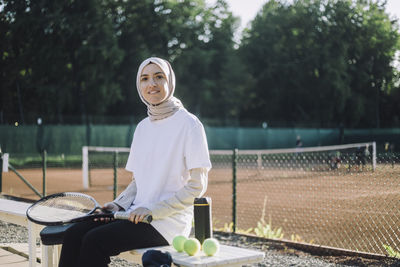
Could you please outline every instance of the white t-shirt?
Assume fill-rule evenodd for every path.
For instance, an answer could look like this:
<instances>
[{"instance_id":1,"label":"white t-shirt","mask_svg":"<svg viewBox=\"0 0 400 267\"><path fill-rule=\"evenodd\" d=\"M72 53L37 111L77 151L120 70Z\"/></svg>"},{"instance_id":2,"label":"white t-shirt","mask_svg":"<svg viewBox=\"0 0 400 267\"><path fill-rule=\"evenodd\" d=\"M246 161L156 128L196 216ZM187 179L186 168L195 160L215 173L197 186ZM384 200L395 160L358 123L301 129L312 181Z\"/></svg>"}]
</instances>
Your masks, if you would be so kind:
<instances>
[{"instance_id":1,"label":"white t-shirt","mask_svg":"<svg viewBox=\"0 0 400 267\"><path fill-rule=\"evenodd\" d=\"M151 121L147 118L140 122L135 131L130 153L126 167L127 170L133 172L137 189L137 193L132 205L127 211L131 211L139 207L145 207L150 209L159 203L175 197L178 192L183 190L190 177L189 170L199 168L205 168L209 170L211 166L205 132L202 124L194 115L189 113L185 109L181 109L171 116L165 119L155 121ZM170 244L175 236L182 234L188 236L191 230L193 214L193 205L189 205L177 210L168 216L159 218L153 214L154 219L152 225Z\"/></svg>"}]
</instances>

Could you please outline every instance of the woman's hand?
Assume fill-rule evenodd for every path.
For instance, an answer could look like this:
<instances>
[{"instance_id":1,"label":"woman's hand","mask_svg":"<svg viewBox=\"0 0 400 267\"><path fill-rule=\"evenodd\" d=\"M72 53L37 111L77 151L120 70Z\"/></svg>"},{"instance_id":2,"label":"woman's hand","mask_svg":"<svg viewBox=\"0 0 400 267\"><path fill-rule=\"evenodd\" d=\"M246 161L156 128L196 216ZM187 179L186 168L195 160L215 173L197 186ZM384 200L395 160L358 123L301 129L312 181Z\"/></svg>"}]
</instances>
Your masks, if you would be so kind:
<instances>
[{"instance_id":1,"label":"woman's hand","mask_svg":"<svg viewBox=\"0 0 400 267\"><path fill-rule=\"evenodd\" d=\"M120 210L120 207L113 202L108 202L103 205L102 210L106 212L115 212ZM114 220L113 218L95 218L94 221L98 221L107 222Z\"/></svg>"},{"instance_id":2,"label":"woman's hand","mask_svg":"<svg viewBox=\"0 0 400 267\"><path fill-rule=\"evenodd\" d=\"M129 220L134 223L136 224L143 221L146 216L148 215L152 215L151 209L150 211L149 209L143 207L139 207L130 213L130 215Z\"/></svg>"},{"instance_id":3,"label":"woman's hand","mask_svg":"<svg viewBox=\"0 0 400 267\"><path fill-rule=\"evenodd\" d=\"M120 207L116 204L113 202L108 202L107 204L106 202L102 208L104 210L108 211L115 212L120 210Z\"/></svg>"}]
</instances>

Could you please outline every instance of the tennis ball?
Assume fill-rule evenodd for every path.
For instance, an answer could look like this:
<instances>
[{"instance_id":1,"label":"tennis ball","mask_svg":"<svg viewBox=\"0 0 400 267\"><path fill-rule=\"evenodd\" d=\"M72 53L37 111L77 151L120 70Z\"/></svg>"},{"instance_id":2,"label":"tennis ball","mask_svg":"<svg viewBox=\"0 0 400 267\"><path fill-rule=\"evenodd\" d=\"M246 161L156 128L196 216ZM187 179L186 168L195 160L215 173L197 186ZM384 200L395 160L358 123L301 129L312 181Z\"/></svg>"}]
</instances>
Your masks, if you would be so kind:
<instances>
[{"instance_id":1,"label":"tennis ball","mask_svg":"<svg viewBox=\"0 0 400 267\"><path fill-rule=\"evenodd\" d=\"M208 256L212 256L218 252L220 246L218 240L217 240L213 238L209 238L205 240L204 241L202 247L203 252Z\"/></svg>"},{"instance_id":2,"label":"tennis ball","mask_svg":"<svg viewBox=\"0 0 400 267\"><path fill-rule=\"evenodd\" d=\"M193 256L200 250L201 246L200 242L195 238L190 238L186 240L184 244L184 250L188 255Z\"/></svg>"},{"instance_id":3,"label":"tennis ball","mask_svg":"<svg viewBox=\"0 0 400 267\"><path fill-rule=\"evenodd\" d=\"M185 236L179 235L175 237L174 238L172 244L176 251L181 252L184 250L184 244L187 239Z\"/></svg>"}]
</instances>

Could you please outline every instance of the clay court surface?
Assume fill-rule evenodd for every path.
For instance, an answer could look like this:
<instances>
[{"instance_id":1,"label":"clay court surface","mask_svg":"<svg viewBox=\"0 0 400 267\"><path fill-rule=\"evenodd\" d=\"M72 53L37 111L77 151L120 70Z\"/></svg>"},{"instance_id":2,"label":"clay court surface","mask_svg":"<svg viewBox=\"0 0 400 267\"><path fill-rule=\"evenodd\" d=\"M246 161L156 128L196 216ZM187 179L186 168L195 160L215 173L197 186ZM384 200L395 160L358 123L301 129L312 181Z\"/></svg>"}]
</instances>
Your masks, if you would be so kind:
<instances>
[{"instance_id":1,"label":"clay court surface","mask_svg":"<svg viewBox=\"0 0 400 267\"><path fill-rule=\"evenodd\" d=\"M271 222L273 228L281 227L285 239L360 251L384 254L383 243L399 249L399 236L400 212L398 208L400 200L400 166L380 164L373 173L371 170L337 171L306 171L302 169L261 169L255 168L239 169L237 173L237 229L244 230L256 227L265 210L264 218L267 223ZM83 190L81 169L58 169L48 168L47 173L47 194L69 191L84 192L96 198L101 204L113 200L113 169L91 169L91 188L87 191ZM215 167L210 173L208 189L206 195L212 198L214 227L221 228L232 221L232 192L232 169ZM13 172L3 173L3 193L31 199L39 199ZM40 192L42 192L42 169L22 169L18 171ZM118 169L118 190L119 194L131 181L131 174L123 169Z\"/></svg>"},{"instance_id":2,"label":"clay court surface","mask_svg":"<svg viewBox=\"0 0 400 267\"><path fill-rule=\"evenodd\" d=\"M99 169L91 171L91 185L89 190L84 190L83 186L82 173L81 169L48 168L46 175L46 187L47 195L55 193L68 191L75 192L81 192L86 193L92 196L101 204L113 200L113 169ZM3 193L5 194L32 199L40 199L37 195L20 179L12 172L11 171L3 174ZM16 170L37 189L42 194L43 182L43 176L42 169L20 169ZM118 169L118 191L119 193L128 185L131 180L131 174L123 169Z\"/></svg>"}]
</instances>

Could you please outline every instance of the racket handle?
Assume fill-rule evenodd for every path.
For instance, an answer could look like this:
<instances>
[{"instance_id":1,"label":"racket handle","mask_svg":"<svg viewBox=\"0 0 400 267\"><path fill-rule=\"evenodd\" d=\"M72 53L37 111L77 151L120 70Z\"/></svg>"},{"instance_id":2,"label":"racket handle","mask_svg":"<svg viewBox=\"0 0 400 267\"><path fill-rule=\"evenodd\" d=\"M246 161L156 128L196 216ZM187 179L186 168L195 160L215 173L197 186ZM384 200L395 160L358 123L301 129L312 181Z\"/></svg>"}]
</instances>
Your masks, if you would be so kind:
<instances>
[{"instance_id":1,"label":"racket handle","mask_svg":"<svg viewBox=\"0 0 400 267\"><path fill-rule=\"evenodd\" d=\"M128 220L130 216L130 213L129 212L119 211L114 213L114 217L115 219Z\"/></svg>"},{"instance_id":2,"label":"racket handle","mask_svg":"<svg viewBox=\"0 0 400 267\"><path fill-rule=\"evenodd\" d=\"M114 213L114 218L117 219L125 220L129 220L130 214L130 212L120 211ZM151 223L152 221L152 215L146 215L142 222L147 223Z\"/></svg>"}]
</instances>

